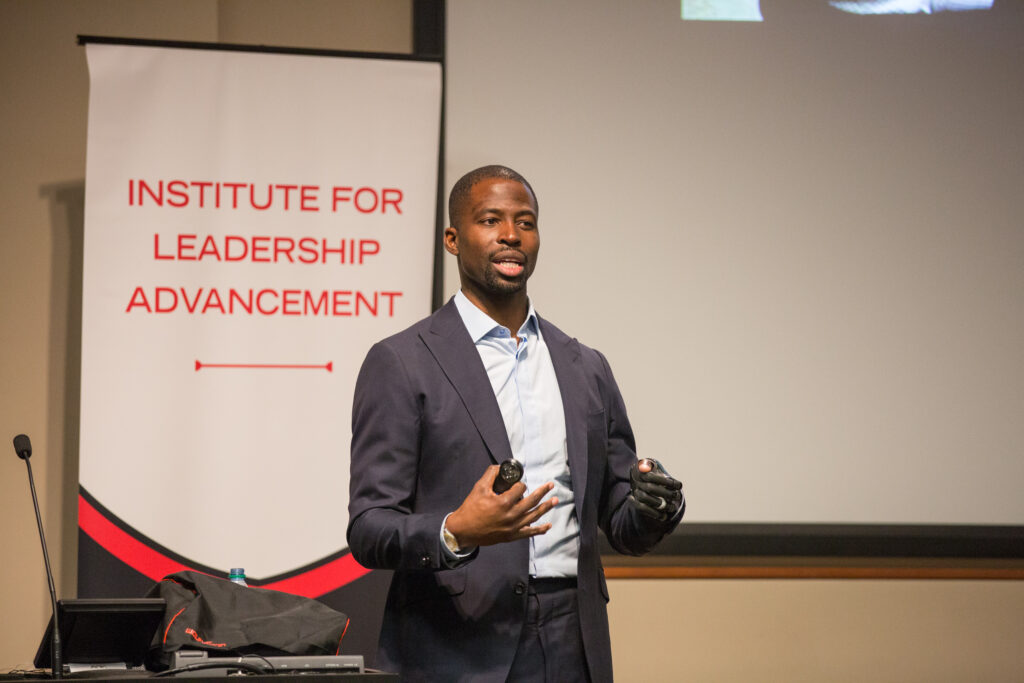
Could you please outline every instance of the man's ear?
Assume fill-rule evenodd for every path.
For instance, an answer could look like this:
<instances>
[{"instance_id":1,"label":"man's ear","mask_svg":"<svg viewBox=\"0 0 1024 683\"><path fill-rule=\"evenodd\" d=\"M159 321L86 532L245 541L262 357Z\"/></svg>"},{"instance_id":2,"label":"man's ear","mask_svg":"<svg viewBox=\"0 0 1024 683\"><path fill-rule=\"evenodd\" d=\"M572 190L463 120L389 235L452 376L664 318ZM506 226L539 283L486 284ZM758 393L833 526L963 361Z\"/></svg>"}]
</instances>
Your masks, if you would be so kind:
<instances>
[{"instance_id":1,"label":"man's ear","mask_svg":"<svg viewBox=\"0 0 1024 683\"><path fill-rule=\"evenodd\" d=\"M458 247L458 235L457 230L452 226L450 226L444 229L444 246L447 252L457 256L459 252Z\"/></svg>"}]
</instances>

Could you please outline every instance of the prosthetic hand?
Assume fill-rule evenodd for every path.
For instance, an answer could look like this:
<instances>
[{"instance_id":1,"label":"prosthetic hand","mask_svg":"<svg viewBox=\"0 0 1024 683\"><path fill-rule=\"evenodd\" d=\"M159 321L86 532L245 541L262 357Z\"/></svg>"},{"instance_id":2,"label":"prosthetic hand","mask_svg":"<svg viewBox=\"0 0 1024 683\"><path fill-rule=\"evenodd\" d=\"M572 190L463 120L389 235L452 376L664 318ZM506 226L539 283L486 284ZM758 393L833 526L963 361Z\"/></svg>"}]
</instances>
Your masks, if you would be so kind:
<instances>
[{"instance_id":1,"label":"prosthetic hand","mask_svg":"<svg viewBox=\"0 0 1024 683\"><path fill-rule=\"evenodd\" d=\"M633 465L630 471L631 488L630 499L640 512L659 521L666 521L675 515L684 501L681 482L671 477L657 460L643 459Z\"/></svg>"}]
</instances>

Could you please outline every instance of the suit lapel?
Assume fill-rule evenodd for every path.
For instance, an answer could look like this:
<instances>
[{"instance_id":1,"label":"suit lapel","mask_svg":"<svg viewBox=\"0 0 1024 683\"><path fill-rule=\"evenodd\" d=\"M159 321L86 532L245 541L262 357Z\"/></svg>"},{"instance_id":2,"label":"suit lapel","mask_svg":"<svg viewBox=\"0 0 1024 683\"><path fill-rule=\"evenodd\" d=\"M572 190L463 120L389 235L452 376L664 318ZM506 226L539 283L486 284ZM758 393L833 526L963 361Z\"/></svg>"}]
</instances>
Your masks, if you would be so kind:
<instances>
[{"instance_id":1,"label":"suit lapel","mask_svg":"<svg viewBox=\"0 0 1024 683\"><path fill-rule=\"evenodd\" d=\"M494 462L498 463L512 457L511 449L501 413L487 374L478 352L455 306L452 299L432 317L429 330L419 335L459 395L474 424L484 441Z\"/></svg>"},{"instance_id":2,"label":"suit lapel","mask_svg":"<svg viewBox=\"0 0 1024 683\"><path fill-rule=\"evenodd\" d=\"M543 337L548 348L561 394L565 420L568 458L578 520L582 520L583 500L586 493L587 471L587 424L588 394L586 380L580 360L579 341L569 337L543 319L539 318Z\"/></svg>"}]
</instances>

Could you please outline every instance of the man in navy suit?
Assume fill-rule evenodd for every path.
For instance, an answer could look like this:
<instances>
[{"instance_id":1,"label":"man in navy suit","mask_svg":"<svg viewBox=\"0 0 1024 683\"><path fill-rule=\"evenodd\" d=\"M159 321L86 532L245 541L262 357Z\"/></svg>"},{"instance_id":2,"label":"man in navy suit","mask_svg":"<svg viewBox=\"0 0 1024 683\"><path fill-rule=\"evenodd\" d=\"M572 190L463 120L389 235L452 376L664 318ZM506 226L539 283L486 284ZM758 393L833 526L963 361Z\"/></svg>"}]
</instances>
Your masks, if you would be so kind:
<instances>
[{"instance_id":1,"label":"man in navy suit","mask_svg":"<svg viewBox=\"0 0 1024 683\"><path fill-rule=\"evenodd\" d=\"M613 676L607 614L608 593L598 551L597 532L599 526L617 551L633 555L647 552L679 523L685 506L680 484L654 460L637 461L634 439L621 396L604 356L569 337L536 314L525 290L539 253L538 204L530 184L513 169L489 165L466 174L453 188L449 202L451 226L444 233L445 249L457 258L462 290L433 315L372 347L359 374L354 397L348 540L353 555L363 566L395 570L387 601L376 668L400 672L404 680L451 681L608 681ZM524 466L523 479L500 495L491 490L501 462L514 457Z\"/></svg>"}]
</instances>

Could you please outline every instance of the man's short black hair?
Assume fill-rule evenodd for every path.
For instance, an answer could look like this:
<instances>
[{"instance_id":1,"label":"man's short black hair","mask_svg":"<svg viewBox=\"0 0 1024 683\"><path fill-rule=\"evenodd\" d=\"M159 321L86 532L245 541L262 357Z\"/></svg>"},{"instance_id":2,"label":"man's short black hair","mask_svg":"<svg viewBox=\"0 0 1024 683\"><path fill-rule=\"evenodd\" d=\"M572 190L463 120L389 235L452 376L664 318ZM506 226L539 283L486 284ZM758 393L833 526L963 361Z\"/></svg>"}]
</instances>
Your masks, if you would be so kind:
<instances>
[{"instance_id":1,"label":"man's short black hair","mask_svg":"<svg viewBox=\"0 0 1024 683\"><path fill-rule=\"evenodd\" d=\"M501 179L519 182L525 186L533 198L535 210L539 211L536 195L528 181L520 174L511 168L500 165L489 165L478 168L467 173L458 180L451 190L448 206L450 225L455 226L455 220L468 198L472 187L480 181L488 179Z\"/></svg>"}]
</instances>

